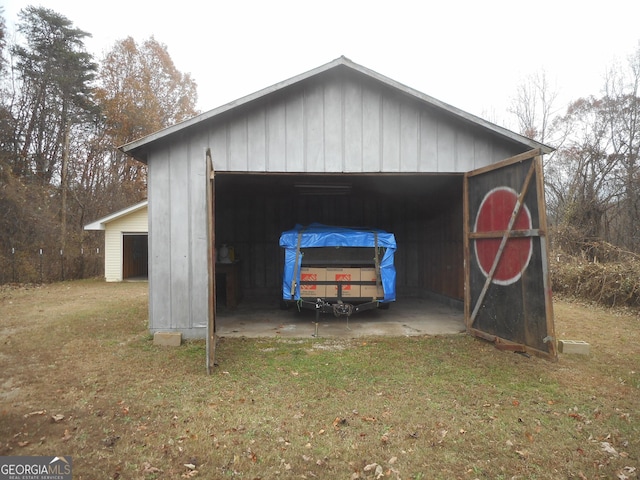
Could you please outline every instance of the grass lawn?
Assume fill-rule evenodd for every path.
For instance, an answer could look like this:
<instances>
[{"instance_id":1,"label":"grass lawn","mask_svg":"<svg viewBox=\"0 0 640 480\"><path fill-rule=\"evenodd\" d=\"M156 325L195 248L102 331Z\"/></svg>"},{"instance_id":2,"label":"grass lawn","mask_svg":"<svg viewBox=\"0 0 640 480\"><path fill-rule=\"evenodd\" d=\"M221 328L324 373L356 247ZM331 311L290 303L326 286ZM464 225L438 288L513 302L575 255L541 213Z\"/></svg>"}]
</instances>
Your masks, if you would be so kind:
<instances>
[{"instance_id":1,"label":"grass lawn","mask_svg":"<svg viewBox=\"0 0 640 480\"><path fill-rule=\"evenodd\" d=\"M608 310L559 300L555 303L557 337L585 341L591 344L591 355L561 355L557 363L496 350L488 343L465 334L443 337L373 337L355 340L317 339L220 339L217 350L218 367L212 376L206 375L204 342L187 342L177 348L154 346L147 329L147 283L109 284L98 281L80 281L33 287L1 287L0 303L0 455L72 455L74 479L272 478L323 479L553 479L638 478L640 465L640 321L637 312Z\"/></svg>"}]
</instances>

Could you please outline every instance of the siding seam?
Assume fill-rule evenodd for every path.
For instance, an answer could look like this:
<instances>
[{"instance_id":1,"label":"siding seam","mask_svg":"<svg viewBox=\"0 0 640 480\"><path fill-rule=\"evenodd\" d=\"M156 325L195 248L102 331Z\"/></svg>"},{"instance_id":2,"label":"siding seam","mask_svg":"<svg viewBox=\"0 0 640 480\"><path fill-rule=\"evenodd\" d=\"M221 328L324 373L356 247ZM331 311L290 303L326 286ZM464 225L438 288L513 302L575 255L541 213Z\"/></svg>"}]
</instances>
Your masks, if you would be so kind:
<instances>
[{"instance_id":1,"label":"siding seam","mask_svg":"<svg viewBox=\"0 0 640 480\"><path fill-rule=\"evenodd\" d=\"M384 98L382 92L378 90L379 96L379 133L379 149L378 168L378 172L383 172L384 156L384 104Z\"/></svg>"},{"instance_id":2,"label":"siding seam","mask_svg":"<svg viewBox=\"0 0 640 480\"><path fill-rule=\"evenodd\" d=\"M189 240L187 249L188 255L188 280L189 286L188 317L188 322L189 328L194 328L193 315L193 278L194 274L192 265L193 259L193 229L192 227L193 223L192 218L193 212L192 207L193 203L192 198L193 191L191 187L193 170L192 147L191 142L187 142L187 176L188 182L186 187L187 189L187 212L189 212L187 220L188 225L187 226Z\"/></svg>"},{"instance_id":3,"label":"siding seam","mask_svg":"<svg viewBox=\"0 0 640 480\"><path fill-rule=\"evenodd\" d=\"M346 103L345 84L345 80L341 78L340 83L340 97L341 107L340 111L341 119L341 130L340 134L341 138L341 166L342 164L341 172L343 173L347 172L346 145L346 116L345 114L346 110L345 101Z\"/></svg>"}]
</instances>

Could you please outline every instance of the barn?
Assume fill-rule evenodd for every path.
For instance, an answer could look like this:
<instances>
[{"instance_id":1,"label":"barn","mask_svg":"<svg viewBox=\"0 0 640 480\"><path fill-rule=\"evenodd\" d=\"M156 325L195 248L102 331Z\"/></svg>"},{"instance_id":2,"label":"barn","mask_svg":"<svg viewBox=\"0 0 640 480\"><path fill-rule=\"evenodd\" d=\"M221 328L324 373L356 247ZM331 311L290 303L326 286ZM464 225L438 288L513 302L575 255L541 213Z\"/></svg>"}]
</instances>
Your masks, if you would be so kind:
<instances>
[{"instance_id":1,"label":"barn","mask_svg":"<svg viewBox=\"0 0 640 480\"><path fill-rule=\"evenodd\" d=\"M395 260L398 302L404 297L425 297L463 305L468 331L506 348L527 351L551 358L556 356L550 286L548 280L542 157L553 149L465 112L371 70L342 56L331 62L121 147L123 152L148 165L149 257L149 312L151 332L179 332L186 338L208 338L210 366L215 348L215 247L232 246L245 299L272 301L281 295L283 254L277 242L281 233L297 224L317 223L344 226L370 226L394 233L398 243Z\"/></svg>"},{"instance_id":2,"label":"barn","mask_svg":"<svg viewBox=\"0 0 640 480\"><path fill-rule=\"evenodd\" d=\"M146 280L148 276L148 214L147 209L148 201L144 200L86 225L84 229L90 231L104 231L104 263L105 281L110 282L115 282L137 280Z\"/></svg>"}]
</instances>

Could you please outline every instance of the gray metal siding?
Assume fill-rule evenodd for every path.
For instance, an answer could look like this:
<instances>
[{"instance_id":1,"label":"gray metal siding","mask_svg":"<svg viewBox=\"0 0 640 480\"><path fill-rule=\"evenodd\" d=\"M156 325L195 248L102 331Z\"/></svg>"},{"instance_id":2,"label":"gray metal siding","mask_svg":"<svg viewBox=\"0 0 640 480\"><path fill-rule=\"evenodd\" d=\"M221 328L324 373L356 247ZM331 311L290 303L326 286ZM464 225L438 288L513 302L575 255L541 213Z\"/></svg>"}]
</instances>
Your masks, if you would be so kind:
<instances>
[{"instance_id":1,"label":"gray metal siding","mask_svg":"<svg viewBox=\"0 0 640 480\"><path fill-rule=\"evenodd\" d=\"M277 96L255 104L252 109L229 113L214 124L210 133L215 170L228 172L333 173L416 172L462 173L503 159L522 150L499 145L495 137L466 122L455 120L435 109L383 86L357 81L352 78L329 78L325 83L313 82L291 91L288 96Z\"/></svg>"},{"instance_id":2,"label":"gray metal siding","mask_svg":"<svg viewBox=\"0 0 640 480\"><path fill-rule=\"evenodd\" d=\"M152 332L166 330L181 331L187 336L202 336L198 329L206 329L208 306L207 271L207 242L205 148L206 136L201 135L193 138L191 142L175 142L168 148L154 151L151 156L149 175L149 249L150 265L149 274L150 292L149 303L150 327Z\"/></svg>"},{"instance_id":3,"label":"gray metal siding","mask_svg":"<svg viewBox=\"0 0 640 480\"><path fill-rule=\"evenodd\" d=\"M149 222L149 306L150 326L152 330L172 329L170 303L171 305L171 263L166 261L170 254L171 245L169 236L165 233L170 231L171 224L170 211L170 177L168 173L169 159L169 150L153 153L153 165L148 172Z\"/></svg>"}]
</instances>

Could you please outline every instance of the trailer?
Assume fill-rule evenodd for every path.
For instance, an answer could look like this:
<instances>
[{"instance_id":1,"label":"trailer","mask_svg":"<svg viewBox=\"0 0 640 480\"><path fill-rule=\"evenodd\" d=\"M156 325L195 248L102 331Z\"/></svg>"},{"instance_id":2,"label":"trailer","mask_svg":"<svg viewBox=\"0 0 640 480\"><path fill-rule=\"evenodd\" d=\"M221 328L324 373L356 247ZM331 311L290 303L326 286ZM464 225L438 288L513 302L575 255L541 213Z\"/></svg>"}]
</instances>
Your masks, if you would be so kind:
<instances>
[{"instance_id":1,"label":"trailer","mask_svg":"<svg viewBox=\"0 0 640 480\"><path fill-rule=\"evenodd\" d=\"M336 316L350 316L355 313L374 308L386 308L396 300L394 255L397 247L394 235L379 229L329 226L316 223L307 226L297 225L292 229L281 234L280 245L285 251L282 290L282 304L284 309L294 304L301 308L316 310L317 317L320 313L332 313Z\"/></svg>"}]
</instances>

